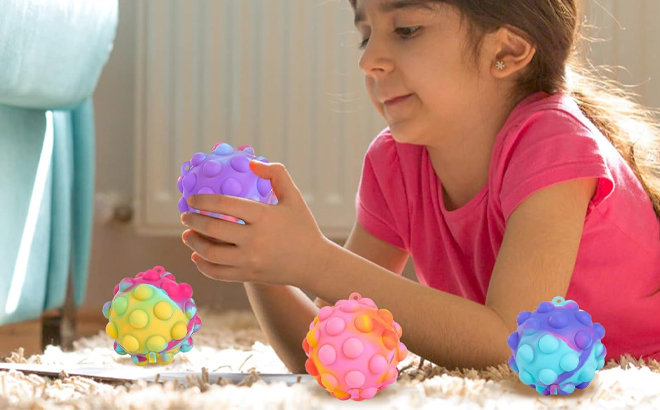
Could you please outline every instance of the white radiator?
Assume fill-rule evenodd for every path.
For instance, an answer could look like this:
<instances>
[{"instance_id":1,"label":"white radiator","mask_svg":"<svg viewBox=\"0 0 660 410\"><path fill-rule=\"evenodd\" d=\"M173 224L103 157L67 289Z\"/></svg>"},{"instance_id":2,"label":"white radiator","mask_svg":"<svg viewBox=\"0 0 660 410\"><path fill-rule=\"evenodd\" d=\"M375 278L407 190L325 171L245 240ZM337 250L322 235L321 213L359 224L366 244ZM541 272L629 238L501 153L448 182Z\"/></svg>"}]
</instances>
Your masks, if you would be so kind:
<instances>
[{"instance_id":1,"label":"white radiator","mask_svg":"<svg viewBox=\"0 0 660 410\"><path fill-rule=\"evenodd\" d=\"M358 69L359 35L352 25L353 13L347 1L285 0L139 0L137 19L136 90L136 158L135 166L136 207L136 229L143 234L178 235L182 232L177 205L180 196L176 184L181 165L198 151L208 152L216 142L227 142L235 146L248 144L270 161L285 164L304 196L324 233L330 237L346 237L355 219L354 201L364 154L369 143L386 125L372 107L365 91L363 73Z\"/></svg>"}]
</instances>

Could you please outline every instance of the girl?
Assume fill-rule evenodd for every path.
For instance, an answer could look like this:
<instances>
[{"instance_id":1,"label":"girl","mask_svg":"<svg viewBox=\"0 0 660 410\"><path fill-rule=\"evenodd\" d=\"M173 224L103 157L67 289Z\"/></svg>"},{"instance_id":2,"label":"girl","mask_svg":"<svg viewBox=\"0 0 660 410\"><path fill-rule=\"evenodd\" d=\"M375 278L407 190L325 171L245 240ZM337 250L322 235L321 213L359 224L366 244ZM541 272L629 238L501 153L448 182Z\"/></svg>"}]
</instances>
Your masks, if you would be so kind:
<instances>
[{"instance_id":1,"label":"girl","mask_svg":"<svg viewBox=\"0 0 660 410\"><path fill-rule=\"evenodd\" d=\"M252 307L273 348L292 372L304 372L306 356L300 344L319 308L357 292L391 311L404 330L402 341L413 352L443 367L481 368L505 362L511 353L505 340L517 328L516 315L558 295L575 301L606 329L605 343L608 360L624 354L660 360L660 188L655 176L658 127L651 122L652 116L602 79L593 79L577 65L574 39L579 31L577 0L351 0L363 52L360 63L369 97L390 126L377 136L367 151L357 199L357 221L343 249L323 237L295 184L281 164L251 163L251 169L262 178L270 179L280 204L273 206L222 195L203 195L190 198L191 207L243 218L246 226L191 213L181 216L187 228L182 240L194 251L192 258L201 273L216 280L244 282ZM409 256L413 258L420 284L399 276ZM314 304L300 289L305 289L319 296Z\"/></svg>"}]
</instances>

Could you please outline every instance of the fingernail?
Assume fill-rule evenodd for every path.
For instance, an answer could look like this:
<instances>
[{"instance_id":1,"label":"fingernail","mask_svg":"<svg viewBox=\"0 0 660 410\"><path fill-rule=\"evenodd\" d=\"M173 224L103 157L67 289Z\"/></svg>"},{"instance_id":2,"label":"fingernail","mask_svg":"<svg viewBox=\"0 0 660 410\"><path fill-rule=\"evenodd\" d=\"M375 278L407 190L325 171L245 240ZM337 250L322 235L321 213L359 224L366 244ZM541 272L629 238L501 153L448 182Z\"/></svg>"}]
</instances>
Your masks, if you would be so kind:
<instances>
[{"instance_id":1,"label":"fingernail","mask_svg":"<svg viewBox=\"0 0 660 410\"><path fill-rule=\"evenodd\" d=\"M187 200L188 205L191 206L193 205L193 200L194 196L190 196Z\"/></svg>"}]
</instances>

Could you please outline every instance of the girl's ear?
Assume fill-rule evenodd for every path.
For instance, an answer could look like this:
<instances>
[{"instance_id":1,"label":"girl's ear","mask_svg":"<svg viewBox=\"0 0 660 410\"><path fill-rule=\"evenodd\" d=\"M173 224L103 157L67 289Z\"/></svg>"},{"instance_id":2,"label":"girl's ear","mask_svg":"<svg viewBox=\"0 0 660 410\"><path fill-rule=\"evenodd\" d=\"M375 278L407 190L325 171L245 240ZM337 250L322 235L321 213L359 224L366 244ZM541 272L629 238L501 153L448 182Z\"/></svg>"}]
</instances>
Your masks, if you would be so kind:
<instances>
[{"instance_id":1,"label":"girl's ear","mask_svg":"<svg viewBox=\"0 0 660 410\"><path fill-rule=\"evenodd\" d=\"M490 67L490 71L493 76L497 78L505 78L522 70L528 66L535 54L536 50L534 46L522 37L509 28L505 26L490 34L491 38L490 45L490 50L488 54L491 60Z\"/></svg>"}]
</instances>

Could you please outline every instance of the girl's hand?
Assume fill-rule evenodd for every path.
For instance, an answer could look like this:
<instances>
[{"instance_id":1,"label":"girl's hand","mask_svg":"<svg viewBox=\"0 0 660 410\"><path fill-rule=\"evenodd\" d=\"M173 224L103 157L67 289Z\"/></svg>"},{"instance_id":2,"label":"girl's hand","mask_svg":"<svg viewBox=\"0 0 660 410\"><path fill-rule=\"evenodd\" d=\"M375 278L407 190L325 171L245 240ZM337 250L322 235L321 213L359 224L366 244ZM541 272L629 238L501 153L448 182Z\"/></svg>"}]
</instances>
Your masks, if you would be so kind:
<instances>
[{"instance_id":1,"label":"girl's hand","mask_svg":"<svg viewBox=\"0 0 660 410\"><path fill-rule=\"evenodd\" d=\"M270 180L278 202L276 206L242 198L222 195L195 195L188 199L189 205L196 209L232 216L245 221L244 225L191 212L184 213L181 218L182 223L189 228L182 235L183 242L194 251L192 258L200 272L210 278L224 281L255 282L292 285L300 287L305 275L312 274L327 243L300 192L282 164L251 161L250 168L259 177Z\"/></svg>"}]
</instances>

